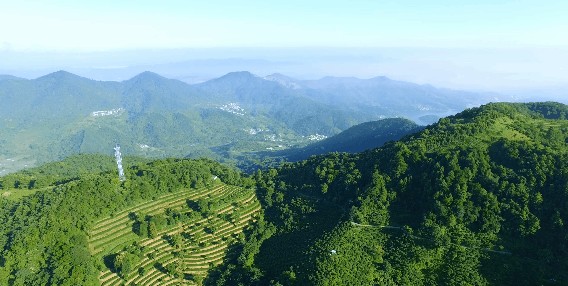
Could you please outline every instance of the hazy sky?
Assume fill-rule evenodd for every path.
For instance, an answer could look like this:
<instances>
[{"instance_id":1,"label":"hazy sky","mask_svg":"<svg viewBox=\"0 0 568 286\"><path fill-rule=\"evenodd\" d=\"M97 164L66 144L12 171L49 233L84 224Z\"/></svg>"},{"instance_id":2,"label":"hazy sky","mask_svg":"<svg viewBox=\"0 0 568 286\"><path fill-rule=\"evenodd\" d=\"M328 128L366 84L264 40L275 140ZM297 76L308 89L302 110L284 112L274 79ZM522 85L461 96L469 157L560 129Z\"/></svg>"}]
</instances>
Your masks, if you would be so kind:
<instances>
[{"instance_id":1,"label":"hazy sky","mask_svg":"<svg viewBox=\"0 0 568 286\"><path fill-rule=\"evenodd\" d=\"M233 70L249 70L260 73L280 72L299 77L312 78L330 75L368 77L385 75L397 79L455 88L498 90L560 86L568 86L568 0L359 0L347 1L293 0L271 1L164 0L160 1L134 0L0 0L0 72L29 77L37 76L63 68L96 79L123 79L145 69L154 69L174 78L200 80ZM210 62L201 62L171 67L172 62L214 60L215 70Z\"/></svg>"},{"instance_id":2,"label":"hazy sky","mask_svg":"<svg viewBox=\"0 0 568 286\"><path fill-rule=\"evenodd\" d=\"M95 1L69 0L26 0L16 1L2 0L0 6L1 45L3 49L24 50L74 50L89 51L142 48L233 47L301 47L309 46L362 47L404 46L465 47L568 46L568 1L562 0L555 1L491 0L395 0L313 1L301 0L269 1L265 0L233 1L202 0L198 1L178 0L151 1L141 0L99 0Z\"/></svg>"}]
</instances>

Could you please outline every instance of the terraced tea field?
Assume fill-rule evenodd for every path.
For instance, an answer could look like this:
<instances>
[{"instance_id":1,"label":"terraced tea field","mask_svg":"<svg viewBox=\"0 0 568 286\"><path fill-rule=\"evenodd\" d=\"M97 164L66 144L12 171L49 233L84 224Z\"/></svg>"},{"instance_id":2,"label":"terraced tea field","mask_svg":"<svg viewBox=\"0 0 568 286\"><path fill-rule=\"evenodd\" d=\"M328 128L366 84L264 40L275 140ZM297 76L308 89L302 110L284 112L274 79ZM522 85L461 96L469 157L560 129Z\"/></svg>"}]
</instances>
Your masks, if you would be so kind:
<instances>
[{"instance_id":1,"label":"terraced tea field","mask_svg":"<svg viewBox=\"0 0 568 286\"><path fill-rule=\"evenodd\" d=\"M162 196L154 200L146 202L124 210L98 222L89 232L89 246L91 252L104 266L99 278L102 285L196 285L205 277L209 268L222 262L228 247L237 240L238 236L249 223L254 220L260 209L260 205L253 190L246 190L242 188L223 184L218 184L213 187L196 190L183 190ZM143 214L147 216L163 215L167 217L166 213L183 213L187 219L167 226L150 237L138 234L133 231L136 227L136 214ZM137 249L135 263L128 266L128 271L119 275L112 265L114 257L133 248ZM195 207L199 201L215 202L207 212L199 212Z\"/></svg>"}]
</instances>

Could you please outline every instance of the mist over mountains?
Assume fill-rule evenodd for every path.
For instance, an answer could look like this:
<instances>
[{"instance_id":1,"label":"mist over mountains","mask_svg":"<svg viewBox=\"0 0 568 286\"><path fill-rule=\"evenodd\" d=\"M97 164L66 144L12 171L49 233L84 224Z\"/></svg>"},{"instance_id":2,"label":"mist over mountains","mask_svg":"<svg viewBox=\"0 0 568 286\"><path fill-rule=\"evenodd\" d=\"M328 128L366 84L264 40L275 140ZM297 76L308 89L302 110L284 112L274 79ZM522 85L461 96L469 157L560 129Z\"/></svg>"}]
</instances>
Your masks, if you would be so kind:
<instances>
[{"instance_id":1,"label":"mist over mountains","mask_svg":"<svg viewBox=\"0 0 568 286\"><path fill-rule=\"evenodd\" d=\"M506 94L517 95L530 92L532 96L548 93L551 88L566 86L568 79L563 68L568 61L566 48L538 47L515 47L505 48L468 48L432 47L328 48L209 48L144 49L90 52L52 52L0 50L0 74L9 74L30 79L44 75L56 70L64 70L96 80L115 81L127 80L144 71L152 71L164 76L193 84L213 79L233 71L246 70L258 75L267 75L277 72L299 79L317 79L327 76L369 78L382 75L398 80L455 89L493 91ZM561 96L553 100L564 102Z\"/></svg>"},{"instance_id":2,"label":"mist over mountains","mask_svg":"<svg viewBox=\"0 0 568 286\"><path fill-rule=\"evenodd\" d=\"M122 82L92 80L64 71L59 71L31 80L8 76L0 76L0 132L4 135L0 143L1 172L5 173L43 162L57 160L76 153L108 153L116 143L121 143L126 154L156 157L172 156L207 157L229 160L245 152L276 150L298 147L332 136L354 125L369 121L393 117L407 118L421 124L430 124L440 118L474 106L493 101L511 100L510 97L445 89L392 80L385 77L366 79L335 77L326 77L319 80L298 80L278 73L262 77L246 72L232 72L221 77L198 84L189 84L146 71Z\"/></svg>"}]
</instances>

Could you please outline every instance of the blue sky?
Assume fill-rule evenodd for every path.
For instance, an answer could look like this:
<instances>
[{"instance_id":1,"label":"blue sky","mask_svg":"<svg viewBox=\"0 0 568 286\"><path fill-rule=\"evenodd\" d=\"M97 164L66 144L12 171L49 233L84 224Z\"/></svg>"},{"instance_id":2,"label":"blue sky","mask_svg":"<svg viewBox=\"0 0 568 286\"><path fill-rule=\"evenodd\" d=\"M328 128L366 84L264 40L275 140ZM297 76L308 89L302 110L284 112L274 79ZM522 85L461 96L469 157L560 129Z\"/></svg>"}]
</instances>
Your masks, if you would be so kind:
<instances>
[{"instance_id":1,"label":"blue sky","mask_svg":"<svg viewBox=\"0 0 568 286\"><path fill-rule=\"evenodd\" d=\"M479 0L475 1L447 0L419 1L402 0L316 1L297 0L277 1L137 1L130 0L116 1L105 0L93 1L64 0L25 1L2 1L0 23L0 49L35 51L43 50L94 51L124 49L214 47L476 47L502 48L542 46L555 46L568 47L568 38L564 34L568 29L568 1Z\"/></svg>"}]
</instances>

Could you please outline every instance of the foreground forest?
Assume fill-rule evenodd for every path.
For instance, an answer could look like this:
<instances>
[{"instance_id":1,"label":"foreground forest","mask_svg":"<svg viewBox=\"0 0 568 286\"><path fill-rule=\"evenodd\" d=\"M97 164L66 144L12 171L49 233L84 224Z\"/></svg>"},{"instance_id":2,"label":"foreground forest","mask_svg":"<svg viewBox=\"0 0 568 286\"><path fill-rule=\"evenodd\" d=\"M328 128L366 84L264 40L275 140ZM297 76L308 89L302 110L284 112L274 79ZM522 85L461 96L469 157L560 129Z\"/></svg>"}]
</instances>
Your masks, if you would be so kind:
<instances>
[{"instance_id":1,"label":"foreground forest","mask_svg":"<svg viewBox=\"0 0 568 286\"><path fill-rule=\"evenodd\" d=\"M119 182L109 157L73 157L66 161L0 178L3 191L34 191L22 198L0 198L0 285L97 285L102 282L98 278L104 267L89 248L89 232L97 222L148 201L181 189L203 189L222 183L246 189L256 188L256 195L263 208L254 224L242 231L243 235L230 244L223 262L212 263L205 279L177 273L159 265L153 267L177 279L167 283L224 285L568 285L568 230L565 224L568 218L568 106L555 103L510 104L497 103L467 110L439 121L417 133L375 149L356 154L336 153L312 157L296 163L285 163L275 169L262 170L248 176L209 160L186 160L172 159L149 162L134 158L127 164L127 182ZM209 212L198 205L193 208L205 215ZM121 268L113 270L120 276ZM208 229L213 235L217 229Z\"/></svg>"},{"instance_id":2,"label":"foreground forest","mask_svg":"<svg viewBox=\"0 0 568 286\"><path fill-rule=\"evenodd\" d=\"M0 285L99 285L99 273L108 267L102 257L97 256L96 239L91 230L100 220L117 216L122 210L148 202L184 190L199 194L221 182L250 189L253 183L250 179L242 178L239 173L209 160L195 160L169 159L143 163L138 158L125 158L127 181L121 183L114 170L88 174L83 172L89 169L105 168L105 163L112 162L111 157L97 156L78 156L60 163L49 164L49 168L40 167L24 173L21 177L37 179L54 186L45 188L41 184L35 185L29 184L30 188L40 187L31 195L15 201L2 198L0 213L0 243L2 250L0 257ZM136 233L145 236L153 237L164 229L180 224L181 214L176 208L165 211L173 205L166 205L152 216L142 216L143 223L147 223L147 232L143 235L138 224ZM114 272L122 276L129 274L123 260L115 260L110 266ZM134 259L132 247L127 246L124 250L115 248L111 256L125 256L129 259ZM113 244L126 234L111 231L108 236ZM60 166L63 178L51 174L46 170ZM127 218L132 217L135 213L127 213ZM74 177L80 169L81 177ZM7 178L18 178L18 173ZM198 213L200 217L204 212L202 208ZM15 193L21 189L10 189ZM130 222L130 229L135 230ZM187 209L187 214L193 213Z\"/></svg>"},{"instance_id":3,"label":"foreground forest","mask_svg":"<svg viewBox=\"0 0 568 286\"><path fill-rule=\"evenodd\" d=\"M245 245L237 258L218 268L207 280L208 285L543 285L564 285L568 283L567 243L568 195L568 120L568 106L553 103L517 104L498 103L471 109L444 119L420 132L380 148L354 155L337 153L317 157L255 174L259 196L265 208L265 224L258 228Z\"/></svg>"}]
</instances>

